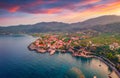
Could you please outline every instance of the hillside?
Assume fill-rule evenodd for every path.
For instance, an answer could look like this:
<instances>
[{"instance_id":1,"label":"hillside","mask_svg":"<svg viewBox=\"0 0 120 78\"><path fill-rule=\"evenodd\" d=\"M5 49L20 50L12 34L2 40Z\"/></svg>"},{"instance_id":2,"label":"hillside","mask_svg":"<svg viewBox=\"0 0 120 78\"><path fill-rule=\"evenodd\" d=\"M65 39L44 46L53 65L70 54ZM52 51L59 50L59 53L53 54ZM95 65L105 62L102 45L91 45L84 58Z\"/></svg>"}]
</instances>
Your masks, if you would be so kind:
<instances>
[{"instance_id":1,"label":"hillside","mask_svg":"<svg viewBox=\"0 0 120 78\"><path fill-rule=\"evenodd\" d=\"M90 28L93 30L95 30L101 32L109 32L116 33L120 33L120 23L111 23L113 24L100 25L94 26Z\"/></svg>"}]
</instances>

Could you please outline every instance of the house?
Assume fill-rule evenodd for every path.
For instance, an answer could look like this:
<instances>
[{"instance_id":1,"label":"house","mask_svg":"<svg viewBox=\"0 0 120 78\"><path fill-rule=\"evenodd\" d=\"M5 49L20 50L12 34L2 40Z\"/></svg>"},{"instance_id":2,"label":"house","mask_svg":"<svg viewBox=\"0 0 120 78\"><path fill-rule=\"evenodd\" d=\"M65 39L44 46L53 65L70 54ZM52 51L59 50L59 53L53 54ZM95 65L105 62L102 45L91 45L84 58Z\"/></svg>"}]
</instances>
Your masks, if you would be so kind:
<instances>
[{"instance_id":1,"label":"house","mask_svg":"<svg viewBox=\"0 0 120 78\"><path fill-rule=\"evenodd\" d=\"M117 56L116 54L119 64L120 62L120 54L119 54Z\"/></svg>"},{"instance_id":2,"label":"house","mask_svg":"<svg viewBox=\"0 0 120 78\"><path fill-rule=\"evenodd\" d=\"M109 45L109 48L112 50L120 48L119 44L114 42L113 44Z\"/></svg>"}]
</instances>

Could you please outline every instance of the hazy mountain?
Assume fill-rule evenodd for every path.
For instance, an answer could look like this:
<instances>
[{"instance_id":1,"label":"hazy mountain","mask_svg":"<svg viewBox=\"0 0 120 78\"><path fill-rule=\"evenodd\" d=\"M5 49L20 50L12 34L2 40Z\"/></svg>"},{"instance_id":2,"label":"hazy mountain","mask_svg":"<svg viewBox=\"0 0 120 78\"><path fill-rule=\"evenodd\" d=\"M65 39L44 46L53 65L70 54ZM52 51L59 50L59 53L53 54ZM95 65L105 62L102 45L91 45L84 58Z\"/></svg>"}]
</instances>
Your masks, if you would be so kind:
<instances>
[{"instance_id":1,"label":"hazy mountain","mask_svg":"<svg viewBox=\"0 0 120 78\"><path fill-rule=\"evenodd\" d=\"M0 27L0 33L3 34L16 33L33 33L46 32L56 32L54 31L62 32L68 30L69 30L69 24L58 22L41 22L43 23L39 23L32 25L26 25L12 26L4 27Z\"/></svg>"},{"instance_id":2,"label":"hazy mountain","mask_svg":"<svg viewBox=\"0 0 120 78\"><path fill-rule=\"evenodd\" d=\"M90 19L83 22L69 24L60 22L43 22L31 25L24 25L12 26L4 27L0 27L0 34L4 34L15 33L32 33L47 32L71 32L83 30L90 29L102 32L115 32L113 31L119 32L120 28L120 16L110 15L106 15L108 16L103 16L95 18Z\"/></svg>"}]
</instances>

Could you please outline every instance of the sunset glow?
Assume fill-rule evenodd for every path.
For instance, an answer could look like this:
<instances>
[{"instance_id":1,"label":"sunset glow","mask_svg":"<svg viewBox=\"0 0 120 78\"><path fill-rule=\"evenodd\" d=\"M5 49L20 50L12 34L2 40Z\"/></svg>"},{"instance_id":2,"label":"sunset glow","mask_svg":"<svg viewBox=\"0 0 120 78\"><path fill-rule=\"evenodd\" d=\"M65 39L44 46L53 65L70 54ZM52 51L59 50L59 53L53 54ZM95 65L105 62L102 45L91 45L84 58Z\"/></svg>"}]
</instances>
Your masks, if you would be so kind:
<instances>
[{"instance_id":1,"label":"sunset glow","mask_svg":"<svg viewBox=\"0 0 120 78\"><path fill-rule=\"evenodd\" d=\"M104 15L120 15L120 0L25 0L27 1L19 0L0 0L0 26L18 25L21 24L32 24L40 22L48 22L55 21L59 22L72 23L79 22L92 18Z\"/></svg>"}]
</instances>

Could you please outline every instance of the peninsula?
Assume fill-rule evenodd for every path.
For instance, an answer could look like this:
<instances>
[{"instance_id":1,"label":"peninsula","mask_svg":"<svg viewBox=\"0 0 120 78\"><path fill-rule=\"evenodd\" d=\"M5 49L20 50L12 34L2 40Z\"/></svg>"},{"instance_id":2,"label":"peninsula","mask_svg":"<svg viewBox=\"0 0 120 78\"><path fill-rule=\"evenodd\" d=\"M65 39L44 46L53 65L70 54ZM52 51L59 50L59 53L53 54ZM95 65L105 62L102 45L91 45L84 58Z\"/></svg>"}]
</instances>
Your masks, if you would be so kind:
<instances>
[{"instance_id":1,"label":"peninsula","mask_svg":"<svg viewBox=\"0 0 120 78\"><path fill-rule=\"evenodd\" d=\"M43 36L42 36L34 42L31 44L30 43L29 49L32 50L36 50L38 52L42 53L49 52L50 54L51 55L52 55L56 52L61 52L63 53L68 52L72 53L73 56L80 56L89 57L91 53L91 52L88 51L86 47L79 46L80 42L80 39L87 38L87 35L86 37L84 36L80 37L73 35L75 36L69 35L45 35Z\"/></svg>"}]
</instances>

